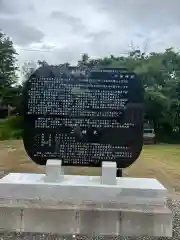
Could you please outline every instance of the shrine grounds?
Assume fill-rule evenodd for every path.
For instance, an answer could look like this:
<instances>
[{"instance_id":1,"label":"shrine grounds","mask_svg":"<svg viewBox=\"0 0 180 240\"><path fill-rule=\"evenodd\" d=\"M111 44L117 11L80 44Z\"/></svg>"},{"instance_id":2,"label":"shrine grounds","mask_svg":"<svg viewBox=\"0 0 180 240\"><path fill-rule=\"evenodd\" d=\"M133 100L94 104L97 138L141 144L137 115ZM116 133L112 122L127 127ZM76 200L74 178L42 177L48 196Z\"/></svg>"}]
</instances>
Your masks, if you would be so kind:
<instances>
[{"instance_id":1,"label":"shrine grounds","mask_svg":"<svg viewBox=\"0 0 180 240\"><path fill-rule=\"evenodd\" d=\"M122 171L124 176L135 177L149 177L156 178L170 190L170 193L180 199L180 145L161 144L157 145L145 145L141 154L138 160L130 167ZM13 172L28 172L39 173L44 172L44 168L42 166L38 166L29 159L24 149L23 142L20 140L10 140L6 141L0 141L0 171L1 177L4 173ZM100 175L100 168L82 168L68 167L65 171L71 174L90 175Z\"/></svg>"}]
</instances>

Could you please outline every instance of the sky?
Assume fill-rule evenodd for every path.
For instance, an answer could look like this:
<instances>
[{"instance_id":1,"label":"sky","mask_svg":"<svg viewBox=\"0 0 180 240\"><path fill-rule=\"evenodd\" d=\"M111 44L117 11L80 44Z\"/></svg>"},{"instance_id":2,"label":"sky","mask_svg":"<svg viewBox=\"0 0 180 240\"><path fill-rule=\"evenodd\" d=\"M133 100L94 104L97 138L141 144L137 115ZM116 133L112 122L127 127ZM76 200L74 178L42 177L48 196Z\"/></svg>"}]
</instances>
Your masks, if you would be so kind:
<instances>
[{"instance_id":1,"label":"sky","mask_svg":"<svg viewBox=\"0 0 180 240\"><path fill-rule=\"evenodd\" d=\"M24 62L44 60L51 64L58 64L68 62L75 65L83 53L87 53L92 57L103 57L111 54L118 55L127 54L132 48L139 48L147 52L154 51L162 51L171 46L180 51L180 0L84 0L0 0L0 28L5 33L12 38L13 42L18 53L18 64L21 68Z\"/></svg>"}]
</instances>

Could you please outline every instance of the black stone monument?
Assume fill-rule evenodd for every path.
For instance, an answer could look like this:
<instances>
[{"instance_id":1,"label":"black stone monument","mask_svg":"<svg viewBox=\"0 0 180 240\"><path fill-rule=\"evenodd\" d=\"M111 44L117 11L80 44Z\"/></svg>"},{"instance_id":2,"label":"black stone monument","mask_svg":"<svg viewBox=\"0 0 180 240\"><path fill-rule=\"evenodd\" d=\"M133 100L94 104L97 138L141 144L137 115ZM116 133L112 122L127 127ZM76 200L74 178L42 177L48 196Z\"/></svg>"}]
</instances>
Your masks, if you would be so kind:
<instances>
[{"instance_id":1,"label":"black stone monument","mask_svg":"<svg viewBox=\"0 0 180 240\"><path fill-rule=\"evenodd\" d=\"M115 161L118 168L125 168L132 164L138 157L141 151L143 143L143 90L140 81L133 72L129 72L125 69L115 68L94 68L90 72L72 71L68 69L63 70L59 67L53 66L45 66L36 70L26 83L24 91L24 135L23 139L25 148L30 158L36 163L41 165L45 165L48 159L58 159L62 160L64 166L87 166L96 167L101 166L102 161Z\"/></svg>"}]
</instances>

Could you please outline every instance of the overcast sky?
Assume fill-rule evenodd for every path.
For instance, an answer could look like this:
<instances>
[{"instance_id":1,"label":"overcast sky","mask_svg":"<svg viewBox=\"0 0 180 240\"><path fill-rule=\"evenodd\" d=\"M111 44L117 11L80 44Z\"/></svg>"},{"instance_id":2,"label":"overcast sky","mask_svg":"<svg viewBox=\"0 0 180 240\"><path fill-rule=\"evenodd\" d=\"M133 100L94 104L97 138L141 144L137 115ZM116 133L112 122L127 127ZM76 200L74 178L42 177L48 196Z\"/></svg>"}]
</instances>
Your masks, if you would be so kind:
<instances>
[{"instance_id":1,"label":"overcast sky","mask_svg":"<svg viewBox=\"0 0 180 240\"><path fill-rule=\"evenodd\" d=\"M16 47L19 54L18 58L20 66L25 61L34 60L45 60L51 63L58 63L69 62L74 64L80 57L82 53L89 53L90 56L104 56L108 54L121 55L119 54L127 53L130 49L129 45L133 42L134 46L142 49L146 47L147 51L161 51L168 47L173 46L180 51L180 0L84 0L0 0L0 28L11 37ZM37 49L40 51L26 51L31 49Z\"/></svg>"}]
</instances>

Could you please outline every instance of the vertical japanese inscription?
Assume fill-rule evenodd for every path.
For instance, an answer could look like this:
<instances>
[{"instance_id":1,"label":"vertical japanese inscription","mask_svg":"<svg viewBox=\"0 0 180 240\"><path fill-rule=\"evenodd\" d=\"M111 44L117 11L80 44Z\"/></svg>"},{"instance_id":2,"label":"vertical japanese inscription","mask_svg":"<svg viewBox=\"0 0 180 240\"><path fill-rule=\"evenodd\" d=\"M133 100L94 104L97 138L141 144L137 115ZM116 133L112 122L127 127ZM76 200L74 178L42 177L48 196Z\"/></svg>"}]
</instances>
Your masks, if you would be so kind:
<instances>
[{"instance_id":1,"label":"vertical japanese inscription","mask_svg":"<svg viewBox=\"0 0 180 240\"><path fill-rule=\"evenodd\" d=\"M101 161L116 161L118 166L122 168L126 167L133 163L141 152L143 136L143 110L142 106L143 100L143 92L140 83L135 74L119 69L96 69L87 74L74 75L67 71L66 72L52 66L39 68L30 78L25 88L24 95L25 110L24 115L25 120L24 143L25 147L28 154L32 160L39 164L46 164L46 160L55 158L63 160L63 165L86 166L101 166Z\"/></svg>"}]
</instances>

